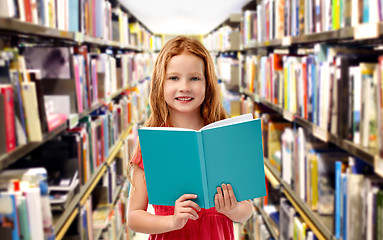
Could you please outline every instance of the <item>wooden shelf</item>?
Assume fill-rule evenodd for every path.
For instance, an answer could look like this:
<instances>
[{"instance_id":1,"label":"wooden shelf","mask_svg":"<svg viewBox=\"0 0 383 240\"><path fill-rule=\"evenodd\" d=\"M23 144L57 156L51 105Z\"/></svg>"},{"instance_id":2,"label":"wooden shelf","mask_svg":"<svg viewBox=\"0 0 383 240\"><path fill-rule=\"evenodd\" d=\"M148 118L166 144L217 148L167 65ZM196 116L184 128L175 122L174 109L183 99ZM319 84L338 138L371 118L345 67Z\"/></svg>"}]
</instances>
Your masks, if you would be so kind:
<instances>
[{"instance_id":1,"label":"wooden shelf","mask_svg":"<svg viewBox=\"0 0 383 240\"><path fill-rule=\"evenodd\" d=\"M357 33L360 28L365 27L362 25L355 27L348 27L336 30L329 31L317 33L308 34L299 36L288 36L281 39L274 39L259 43L255 40L248 44L243 46L243 50L251 50L259 48L271 47L276 48L293 46L303 44L309 44L321 42L328 42L335 41L340 42L350 40L357 41L368 40L372 40L377 39L383 35L383 22L372 24L367 24L366 26L376 30L373 35L360 38Z\"/></svg>"},{"instance_id":2,"label":"wooden shelf","mask_svg":"<svg viewBox=\"0 0 383 240\"><path fill-rule=\"evenodd\" d=\"M88 44L125 49L136 51L143 51L135 46L125 45L119 42L106 40L101 39L92 37L79 32L72 32L60 30L53 28L47 27L40 25L22 21L14 18L10 18L0 17L0 32L14 33L16 36L25 37L33 37L31 36L40 37L46 37L59 40L72 42L74 44L78 44L80 45L85 43Z\"/></svg>"},{"instance_id":3,"label":"wooden shelf","mask_svg":"<svg viewBox=\"0 0 383 240\"><path fill-rule=\"evenodd\" d=\"M11 152L0 155L0 171L6 168L10 165L18 160L45 143L62 132L67 128L67 124L68 123L64 122L55 129L48 133L43 136L43 141L39 142L30 142L24 145L18 147L12 151Z\"/></svg>"}]
</instances>

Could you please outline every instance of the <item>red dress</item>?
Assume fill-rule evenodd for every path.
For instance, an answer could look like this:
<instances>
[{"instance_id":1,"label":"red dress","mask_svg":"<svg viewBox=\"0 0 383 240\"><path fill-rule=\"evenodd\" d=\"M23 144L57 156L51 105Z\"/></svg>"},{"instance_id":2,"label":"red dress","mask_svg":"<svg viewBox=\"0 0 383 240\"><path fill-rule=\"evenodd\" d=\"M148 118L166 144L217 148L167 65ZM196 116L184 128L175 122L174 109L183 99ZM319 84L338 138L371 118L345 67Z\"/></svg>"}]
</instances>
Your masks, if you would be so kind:
<instances>
[{"instance_id":1,"label":"red dress","mask_svg":"<svg viewBox=\"0 0 383 240\"><path fill-rule=\"evenodd\" d=\"M170 240L174 239L191 240L199 240L210 239L219 240L223 239L234 240L234 235L233 222L229 218L222 214L217 212L214 207L209 209L203 209L198 213L200 217L196 220L191 220L189 219L185 226L181 229L165 233L159 234L154 234L150 235L149 240ZM155 211L155 215L174 215L174 206L169 206L153 205ZM138 149L132 159L132 162L138 164L144 170L142 159L142 157L140 149Z\"/></svg>"}]
</instances>

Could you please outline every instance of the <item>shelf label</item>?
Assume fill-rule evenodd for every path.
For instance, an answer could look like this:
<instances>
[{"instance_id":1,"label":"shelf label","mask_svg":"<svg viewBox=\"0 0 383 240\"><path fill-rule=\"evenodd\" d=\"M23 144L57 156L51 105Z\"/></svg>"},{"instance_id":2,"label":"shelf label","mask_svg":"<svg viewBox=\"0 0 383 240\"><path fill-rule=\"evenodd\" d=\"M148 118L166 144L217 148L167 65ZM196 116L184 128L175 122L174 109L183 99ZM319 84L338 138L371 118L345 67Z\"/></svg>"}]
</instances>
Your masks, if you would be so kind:
<instances>
[{"instance_id":1,"label":"shelf label","mask_svg":"<svg viewBox=\"0 0 383 240\"><path fill-rule=\"evenodd\" d=\"M82 33L78 32L74 32L74 41L81 43L84 41L84 35Z\"/></svg>"},{"instance_id":2,"label":"shelf label","mask_svg":"<svg viewBox=\"0 0 383 240\"><path fill-rule=\"evenodd\" d=\"M378 38L380 34L379 27L379 23L367 23L363 24L359 24L358 26L354 27L354 39L360 40L363 39L369 39Z\"/></svg>"},{"instance_id":3,"label":"shelf label","mask_svg":"<svg viewBox=\"0 0 383 240\"><path fill-rule=\"evenodd\" d=\"M70 114L68 120L69 124L67 125L69 125L69 129L72 129L73 128L78 124L79 120L79 115L77 114Z\"/></svg>"},{"instance_id":4,"label":"shelf label","mask_svg":"<svg viewBox=\"0 0 383 240\"><path fill-rule=\"evenodd\" d=\"M294 114L289 111L285 110L283 110L283 117L287 120L291 122L294 121L295 117L294 118Z\"/></svg>"},{"instance_id":5,"label":"shelf label","mask_svg":"<svg viewBox=\"0 0 383 240\"><path fill-rule=\"evenodd\" d=\"M286 36L288 37L283 37L282 40L282 46L290 46L292 43L292 37L290 36Z\"/></svg>"},{"instance_id":6,"label":"shelf label","mask_svg":"<svg viewBox=\"0 0 383 240\"><path fill-rule=\"evenodd\" d=\"M321 140L325 142L328 142L330 138L330 134L325 130L321 128L318 126L314 125L313 128L313 135Z\"/></svg>"},{"instance_id":7,"label":"shelf label","mask_svg":"<svg viewBox=\"0 0 383 240\"><path fill-rule=\"evenodd\" d=\"M260 98L258 94L253 94L254 98L254 101L258 103L260 103Z\"/></svg>"}]
</instances>

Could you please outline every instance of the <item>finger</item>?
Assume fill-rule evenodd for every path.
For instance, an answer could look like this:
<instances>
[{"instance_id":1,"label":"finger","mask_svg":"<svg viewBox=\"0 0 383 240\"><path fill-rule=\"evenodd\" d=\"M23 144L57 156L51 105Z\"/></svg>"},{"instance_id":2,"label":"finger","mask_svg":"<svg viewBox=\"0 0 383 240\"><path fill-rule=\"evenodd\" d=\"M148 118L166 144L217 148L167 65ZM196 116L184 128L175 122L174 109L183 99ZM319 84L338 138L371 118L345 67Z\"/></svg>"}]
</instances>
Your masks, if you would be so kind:
<instances>
[{"instance_id":1,"label":"finger","mask_svg":"<svg viewBox=\"0 0 383 240\"><path fill-rule=\"evenodd\" d=\"M193 199L197 198L197 195L195 194L185 194L183 195L175 201L178 202L182 202L189 199Z\"/></svg>"},{"instance_id":2,"label":"finger","mask_svg":"<svg viewBox=\"0 0 383 240\"><path fill-rule=\"evenodd\" d=\"M216 210L220 210L220 206L218 198L218 194L215 194L215 199L214 197L215 205Z\"/></svg>"},{"instance_id":3,"label":"finger","mask_svg":"<svg viewBox=\"0 0 383 240\"><path fill-rule=\"evenodd\" d=\"M225 206L223 195L222 190L220 187L217 187L218 200L219 202L220 208L224 208Z\"/></svg>"},{"instance_id":4,"label":"finger","mask_svg":"<svg viewBox=\"0 0 383 240\"><path fill-rule=\"evenodd\" d=\"M237 201L232 187L231 184L228 184L227 186L228 188L229 196L231 204L234 205L238 202Z\"/></svg>"},{"instance_id":5,"label":"finger","mask_svg":"<svg viewBox=\"0 0 383 240\"><path fill-rule=\"evenodd\" d=\"M223 196L225 202L225 206L229 206L231 205L229 193L228 189L226 184L222 184L222 188Z\"/></svg>"},{"instance_id":6,"label":"finger","mask_svg":"<svg viewBox=\"0 0 383 240\"><path fill-rule=\"evenodd\" d=\"M188 200L186 201L178 203L181 205L179 206L185 207L189 207L196 210L196 211L200 211L201 209L198 204L190 200Z\"/></svg>"},{"instance_id":7,"label":"finger","mask_svg":"<svg viewBox=\"0 0 383 240\"><path fill-rule=\"evenodd\" d=\"M191 219L195 220L198 219L198 215L196 216L192 214L188 213L181 213L179 214L180 218L185 219Z\"/></svg>"},{"instance_id":8,"label":"finger","mask_svg":"<svg viewBox=\"0 0 383 240\"><path fill-rule=\"evenodd\" d=\"M182 213L186 213L191 215L195 218L198 219L199 217L198 213L192 208L181 208L183 209L179 212Z\"/></svg>"}]
</instances>

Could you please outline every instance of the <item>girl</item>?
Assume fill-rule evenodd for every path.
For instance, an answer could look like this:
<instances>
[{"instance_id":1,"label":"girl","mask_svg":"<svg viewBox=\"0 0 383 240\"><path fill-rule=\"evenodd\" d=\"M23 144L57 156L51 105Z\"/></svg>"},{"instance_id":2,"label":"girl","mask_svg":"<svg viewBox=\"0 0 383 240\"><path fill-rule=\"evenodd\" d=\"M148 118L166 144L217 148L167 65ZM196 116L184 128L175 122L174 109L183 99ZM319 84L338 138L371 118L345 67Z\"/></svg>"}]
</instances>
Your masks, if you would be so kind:
<instances>
[{"instance_id":1,"label":"girl","mask_svg":"<svg viewBox=\"0 0 383 240\"><path fill-rule=\"evenodd\" d=\"M151 114L144 126L153 127L166 126L188 128L196 130L210 123L226 118L226 114L221 103L220 92L215 73L213 62L208 52L201 43L196 40L180 36L172 39L165 43L156 60L152 78L150 100ZM129 164L132 186L130 193L128 208L128 225L133 231L151 234L149 239L234 239L233 226L232 221L240 222L245 221L252 215L251 201L237 202L231 184L222 184L222 188L218 186L215 198L215 208L201 209L193 200L198 196L191 194L185 194L175 201L175 206L154 206L155 215L147 213L148 198L141 153L139 144Z\"/></svg>"}]
</instances>

